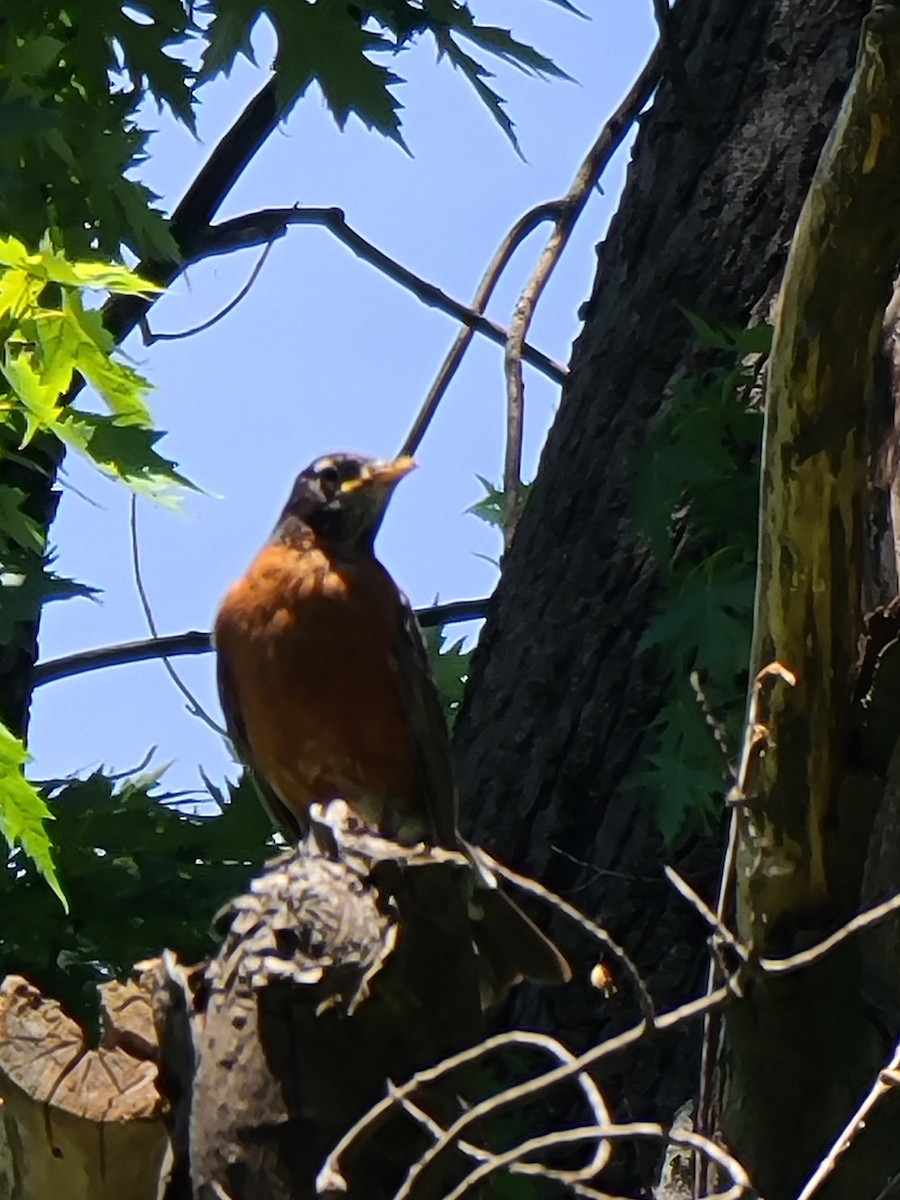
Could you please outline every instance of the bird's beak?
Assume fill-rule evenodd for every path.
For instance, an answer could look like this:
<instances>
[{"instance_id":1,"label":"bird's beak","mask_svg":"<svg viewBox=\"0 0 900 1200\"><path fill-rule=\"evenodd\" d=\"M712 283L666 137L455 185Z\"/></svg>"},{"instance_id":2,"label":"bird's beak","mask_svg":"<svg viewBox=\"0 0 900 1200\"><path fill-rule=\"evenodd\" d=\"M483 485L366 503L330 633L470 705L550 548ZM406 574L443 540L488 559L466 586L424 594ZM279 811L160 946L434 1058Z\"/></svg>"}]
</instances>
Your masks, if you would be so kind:
<instances>
[{"instance_id":1,"label":"bird's beak","mask_svg":"<svg viewBox=\"0 0 900 1200\"><path fill-rule=\"evenodd\" d=\"M374 486L378 488L392 488L397 482L417 467L415 459L408 455L403 455L392 461L380 460L366 465L358 479L349 481L345 483L342 490L349 491L361 486Z\"/></svg>"}]
</instances>

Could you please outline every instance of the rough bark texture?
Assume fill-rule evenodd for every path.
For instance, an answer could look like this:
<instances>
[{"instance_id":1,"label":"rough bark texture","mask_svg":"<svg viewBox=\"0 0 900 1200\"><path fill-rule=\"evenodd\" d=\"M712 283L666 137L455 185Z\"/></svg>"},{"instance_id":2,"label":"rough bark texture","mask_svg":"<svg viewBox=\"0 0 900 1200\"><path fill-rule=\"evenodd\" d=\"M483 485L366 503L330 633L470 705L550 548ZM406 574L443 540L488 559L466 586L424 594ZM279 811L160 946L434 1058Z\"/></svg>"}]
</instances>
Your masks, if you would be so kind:
<instances>
[{"instance_id":1,"label":"rough bark texture","mask_svg":"<svg viewBox=\"0 0 900 1200\"><path fill-rule=\"evenodd\" d=\"M3 485L20 489L24 495L23 511L43 529L48 529L55 515L59 496L53 485L61 457L61 447L50 437L39 437L23 452L19 446L16 431L6 427L0 435L0 481ZM31 671L38 654L38 612L36 607L33 621L18 621L9 640L0 645L0 721L17 734L24 734L27 726L31 691ZM16 457L8 457L11 451Z\"/></svg>"},{"instance_id":2,"label":"rough bark texture","mask_svg":"<svg viewBox=\"0 0 900 1200\"><path fill-rule=\"evenodd\" d=\"M512 547L476 661L468 703L457 726L457 740L467 832L602 919L633 953L661 1004L695 991L702 972L701 930L660 877L665 853L640 793L624 785L648 744L647 730L659 707L661 687L650 662L636 653L654 598L654 572L634 542L629 519L630 459L693 340L677 303L740 323L778 275L818 157L852 71L865 0L718 0L702 5L681 0L673 21L691 90L707 124L690 132L680 117L684 104L666 85L642 123L621 208L600 251L598 275L562 405ZM696 1036L657 1042L626 1064L616 1085L621 1107L637 1116L671 1113L696 1084ZM576 1046L601 1038L618 1020L585 987L518 998L509 1020L554 1028ZM678 865L711 895L718 846L692 838L678 848Z\"/></svg>"},{"instance_id":3,"label":"rough bark texture","mask_svg":"<svg viewBox=\"0 0 900 1200\"><path fill-rule=\"evenodd\" d=\"M483 1027L475 951L466 920L461 875L469 869L361 836L351 848L343 841L338 858L323 857L312 842L272 863L219 919L226 937L217 955L203 967L188 972L167 957L158 982L157 1022L161 1047L160 1083L172 1112L174 1163L167 1199L315 1200L317 1176L328 1155L355 1120L385 1096L388 1079L403 1082L415 1072L480 1039ZM414 1122L392 1111L334 1165L335 1188L350 1199L374 1200L391 1195L428 1141ZM444 1084L417 1092L416 1102L435 1119L455 1117L469 1081L458 1072ZM428 1169L417 1196L438 1199L460 1168L452 1152Z\"/></svg>"}]
</instances>

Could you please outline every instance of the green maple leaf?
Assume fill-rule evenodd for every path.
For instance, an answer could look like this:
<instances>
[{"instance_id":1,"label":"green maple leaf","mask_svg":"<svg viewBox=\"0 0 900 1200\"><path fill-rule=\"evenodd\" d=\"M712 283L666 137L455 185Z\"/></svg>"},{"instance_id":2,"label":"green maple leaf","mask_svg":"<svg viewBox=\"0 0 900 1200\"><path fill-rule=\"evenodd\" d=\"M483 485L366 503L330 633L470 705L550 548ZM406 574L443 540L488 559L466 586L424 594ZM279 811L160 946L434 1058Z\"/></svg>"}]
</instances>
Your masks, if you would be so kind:
<instances>
[{"instance_id":1,"label":"green maple leaf","mask_svg":"<svg viewBox=\"0 0 900 1200\"><path fill-rule=\"evenodd\" d=\"M57 875L52 852L52 845L44 823L54 818L37 789L24 778L23 768L29 757L23 743L0 723L0 832L11 850L18 845L39 870L67 911L68 905Z\"/></svg>"},{"instance_id":2,"label":"green maple leaf","mask_svg":"<svg viewBox=\"0 0 900 1200\"><path fill-rule=\"evenodd\" d=\"M0 643L9 641L13 637L17 623L34 620L43 604L57 600L80 597L95 598L99 593L97 589L66 577L60 576L49 569L52 561L49 556L39 556L33 553L21 554L6 550L0 569Z\"/></svg>"},{"instance_id":3,"label":"green maple leaf","mask_svg":"<svg viewBox=\"0 0 900 1200\"><path fill-rule=\"evenodd\" d=\"M22 511L22 506L27 498L26 493L18 488L6 485L0 485L0 536L4 541L11 542L25 550L42 554L44 549L45 535L40 525L32 518Z\"/></svg>"},{"instance_id":4,"label":"green maple leaf","mask_svg":"<svg viewBox=\"0 0 900 1200\"><path fill-rule=\"evenodd\" d=\"M293 0L281 0L271 6L270 15L278 35L279 45L276 61L277 94L280 109L286 115L314 80L319 85L324 99L339 127L343 128L351 112L359 117L367 127L401 142L399 113L400 104L390 90L391 85L400 82L399 77L367 56L374 51L389 47L383 37L364 30L349 6L297 3Z\"/></svg>"},{"instance_id":5,"label":"green maple leaf","mask_svg":"<svg viewBox=\"0 0 900 1200\"><path fill-rule=\"evenodd\" d=\"M177 504L180 491L185 488L197 489L195 484L178 472L175 462L161 455L154 447L165 433L133 424L122 424L114 417L87 413L70 407L55 424L54 429L62 439L82 453L104 472L119 479L135 491L170 506Z\"/></svg>"},{"instance_id":6,"label":"green maple leaf","mask_svg":"<svg viewBox=\"0 0 900 1200\"><path fill-rule=\"evenodd\" d=\"M464 639L460 638L453 642L442 627L430 627L422 631L432 673L442 700L448 724L452 727L460 708L469 674L473 649L463 651Z\"/></svg>"}]
</instances>

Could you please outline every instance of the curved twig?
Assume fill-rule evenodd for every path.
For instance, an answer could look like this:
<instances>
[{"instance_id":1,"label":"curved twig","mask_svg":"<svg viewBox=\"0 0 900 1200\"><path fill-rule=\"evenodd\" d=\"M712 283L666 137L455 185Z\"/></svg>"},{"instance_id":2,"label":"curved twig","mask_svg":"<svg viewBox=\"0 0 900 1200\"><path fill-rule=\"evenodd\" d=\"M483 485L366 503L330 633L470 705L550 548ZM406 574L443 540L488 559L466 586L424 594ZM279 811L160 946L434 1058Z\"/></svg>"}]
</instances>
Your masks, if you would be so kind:
<instances>
[{"instance_id":1,"label":"curved twig","mask_svg":"<svg viewBox=\"0 0 900 1200\"><path fill-rule=\"evenodd\" d=\"M508 232L495 253L479 284L470 307L477 313L484 313L493 291L519 245L543 222L557 219L560 211L560 201L552 201L534 207L518 219ZM400 454L414 454L421 443L438 407L474 336L474 328L468 326L460 330L445 358L412 426L400 450Z\"/></svg>"},{"instance_id":2,"label":"curved twig","mask_svg":"<svg viewBox=\"0 0 900 1200\"><path fill-rule=\"evenodd\" d=\"M207 331L216 325L233 311L249 293L259 276L274 243L270 241L265 246L248 279L235 296L220 310L204 322L190 329L174 333L163 332L155 333L150 329L145 317L140 319L145 344L149 346L158 341L167 341L182 340Z\"/></svg>"},{"instance_id":3,"label":"curved twig","mask_svg":"<svg viewBox=\"0 0 900 1200\"><path fill-rule=\"evenodd\" d=\"M593 188L634 121L651 96L659 81L663 54L658 43L626 97L604 125L578 170L568 192L558 203L560 210L553 230L516 304L506 344L505 367L507 386L507 437L504 472L504 489L506 500L504 531L505 544L509 546L520 512L522 497L521 471L523 428L524 385L522 370L525 341L537 302L559 259Z\"/></svg>"},{"instance_id":4,"label":"curved twig","mask_svg":"<svg viewBox=\"0 0 900 1200\"><path fill-rule=\"evenodd\" d=\"M150 631L154 638L158 638L158 632L149 597L144 584L140 560L139 542L137 528L137 497L132 494L130 509L130 532L133 575L140 602ZM177 689L187 701L189 714L199 718L210 728L225 739L229 737L227 731L218 725L206 711L172 666L167 657L161 656L161 663Z\"/></svg>"}]
</instances>

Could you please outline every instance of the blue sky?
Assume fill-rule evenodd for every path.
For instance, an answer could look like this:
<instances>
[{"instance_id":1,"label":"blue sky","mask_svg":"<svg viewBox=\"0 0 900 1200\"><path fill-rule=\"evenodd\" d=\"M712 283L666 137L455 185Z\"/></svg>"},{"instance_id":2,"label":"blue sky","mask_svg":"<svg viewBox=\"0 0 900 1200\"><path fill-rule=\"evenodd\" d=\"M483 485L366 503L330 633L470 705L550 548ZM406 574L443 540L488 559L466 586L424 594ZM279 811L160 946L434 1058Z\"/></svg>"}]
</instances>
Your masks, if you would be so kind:
<instances>
[{"instance_id":1,"label":"blue sky","mask_svg":"<svg viewBox=\"0 0 900 1200\"><path fill-rule=\"evenodd\" d=\"M167 435L162 447L208 494L188 496L179 515L141 501L138 514L142 567L157 623L163 634L210 627L219 598L266 538L298 470L324 451L353 448L379 454L396 453L458 328L448 316L430 309L359 260L322 229L296 228L275 245L249 295L229 316L202 335L147 347L134 335L124 349L154 384L153 413ZM542 82L498 66L498 91L507 98L526 160L521 161L463 79L424 45L399 56L405 135L412 156L353 120L340 133L313 88L250 166L218 217L267 207L337 204L362 236L459 299L468 301L491 255L511 224L529 207L564 193L584 153L643 65L654 39L651 0L583 0L591 20L580 20L548 0L472 0L479 20L505 26L552 58L577 82ZM502 472L505 400L501 349L477 337L417 455L421 467L399 487L379 538L379 555L415 604L485 595L495 586L499 536L464 510L482 495L476 474L498 481ZM48 684L35 694L30 735L33 777L49 779L104 766L119 772L136 766L153 746L170 788L197 788L200 765L216 780L232 767L222 740L191 714L158 662L114 668ZM53 537L60 571L104 590L100 604L77 600L49 605L41 627L40 659L147 635L131 569L128 493L69 458ZM157 131L142 176L171 210L218 139L265 80L272 39L263 24L255 31L259 69L244 62L201 92L198 139L153 110L147 120ZM537 310L529 340L565 363L579 329L577 310L592 286L597 244L615 208L628 158L620 151L595 193ZM151 311L151 328L169 332L195 327L220 310L242 286L260 255L254 249L194 266ZM531 478L560 397L557 386L526 367L526 478ZM488 311L505 325L546 235L546 226L521 247ZM176 669L212 716L219 720L212 656L175 660Z\"/></svg>"}]
</instances>

